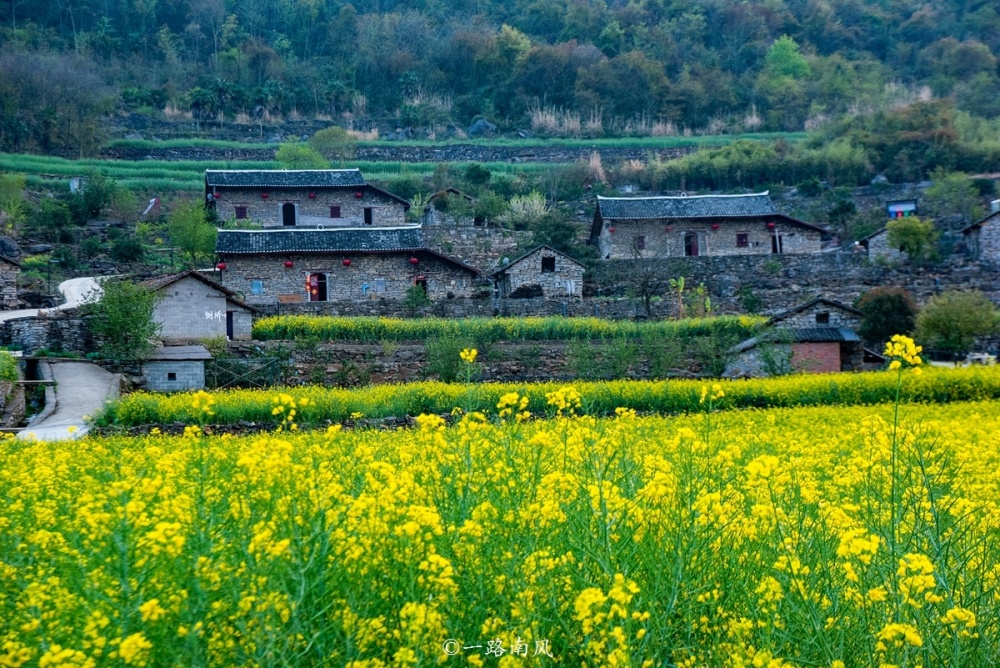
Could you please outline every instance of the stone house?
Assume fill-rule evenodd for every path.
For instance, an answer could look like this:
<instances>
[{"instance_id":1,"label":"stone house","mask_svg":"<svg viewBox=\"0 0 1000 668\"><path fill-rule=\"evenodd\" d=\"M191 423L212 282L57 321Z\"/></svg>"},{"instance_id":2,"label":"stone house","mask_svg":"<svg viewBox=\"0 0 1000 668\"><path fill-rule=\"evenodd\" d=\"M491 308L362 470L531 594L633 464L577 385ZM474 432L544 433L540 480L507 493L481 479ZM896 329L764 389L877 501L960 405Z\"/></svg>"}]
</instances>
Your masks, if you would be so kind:
<instances>
[{"instance_id":1,"label":"stone house","mask_svg":"<svg viewBox=\"0 0 1000 668\"><path fill-rule=\"evenodd\" d=\"M224 336L231 340L250 340L252 336L252 320L255 309L237 298L234 291L210 279L197 271L190 270L179 273L150 279L142 284L160 295L153 314L154 321L161 325L161 337L166 340L190 340Z\"/></svg>"},{"instance_id":2,"label":"stone house","mask_svg":"<svg viewBox=\"0 0 1000 668\"><path fill-rule=\"evenodd\" d=\"M494 272L493 277L501 297L509 297L523 289L532 290L531 285L540 288L541 296L548 298L582 297L585 266L566 255L546 245L542 245L522 255Z\"/></svg>"},{"instance_id":3,"label":"stone house","mask_svg":"<svg viewBox=\"0 0 1000 668\"><path fill-rule=\"evenodd\" d=\"M22 266L17 261L4 255L0 255L0 307L3 310L10 310L18 308L17 283L19 272Z\"/></svg>"},{"instance_id":4,"label":"stone house","mask_svg":"<svg viewBox=\"0 0 1000 668\"><path fill-rule=\"evenodd\" d=\"M896 265L904 263L907 259L906 253L899 248L891 246L888 241L887 227L883 228L855 242L856 247L863 248L871 261L891 265Z\"/></svg>"},{"instance_id":5,"label":"stone house","mask_svg":"<svg viewBox=\"0 0 1000 668\"><path fill-rule=\"evenodd\" d=\"M767 192L744 195L720 195L665 197L598 197L589 243L598 246L601 259L632 259L695 256L750 255L781 253L819 253L822 246L823 229L777 212Z\"/></svg>"},{"instance_id":6,"label":"stone house","mask_svg":"<svg viewBox=\"0 0 1000 668\"><path fill-rule=\"evenodd\" d=\"M967 252L975 260L1000 262L1000 212L994 212L986 217L968 226L961 231L965 240Z\"/></svg>"},{"instance_id":7,"label":"stone house","mask_svg":"<svg viewBox=\"0 0 1000 668\"><path fill-rule=\"evenodd\" d=\"M411 287L420 286L431 301L471 297L480 271L458 260L424 247L421 226L340 229L219 230L216 251L222 270L222 285L243 296L248 304L262 305L369 300L403 300Z\"/></svg>"},{"instance_id":8,"label":"stone house","mask_svg":"<svg viewBox=\"0 0 1000 668\"><path fill-rule=\"evenodd\" d=\"M340 169L336 170L206 170L205 175L205 203L223 220L245 221L247 225L268 228L304 227L309 228L381 226L397 226L405 223L405 214L410 205L408 201L366 182L359 169Z\"/></svg>"},{"instance_id":9,"label":"stone house","mask_svg":"<svg viewBox=\"0 0 1000 668\"><path fill-rule=\"evenodd\" d=\"M169 392L205 389L205 361L213 358L206 347L199 345L189 346L168 346L155 349L148 360L142 363L142 373L146 381L145 389L158 392Z\"/></svg>"},{"instance_id":10,"label":"stone house","mask_svg":"<svg viewBox=\"0 0 1000 668\"><path fill-rule=\"evenodd\" d=\"M724 373L725 377L753 377L795 372L822 373L861 370L865 368L865 351L856 330L860 326L861 312L840 302L817 297L806 303L770 318L763 333L735 346L730 352L732 357Z\"/></svg>"}]
</instances>

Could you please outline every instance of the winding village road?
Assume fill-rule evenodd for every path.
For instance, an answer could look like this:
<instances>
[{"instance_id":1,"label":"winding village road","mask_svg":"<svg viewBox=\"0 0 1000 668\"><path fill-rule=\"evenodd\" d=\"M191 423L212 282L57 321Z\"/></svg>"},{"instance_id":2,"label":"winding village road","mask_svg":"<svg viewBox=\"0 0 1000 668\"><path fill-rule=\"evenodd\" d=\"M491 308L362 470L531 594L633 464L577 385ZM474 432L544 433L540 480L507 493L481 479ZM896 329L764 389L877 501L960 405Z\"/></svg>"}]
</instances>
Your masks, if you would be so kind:
<instances>
[{"instance_id":1,"label":"winding village road","mask_svg":"<svg viewBox=\"0 0 1000 668\"><path fill-rule=\"evenodd\" d=\"M89 432L90 427L85 418L93 415L102 408L108 399L117 395L118 377L95 364L80 360L54 360L42 363L42 373L46 379L55 381L55 386L46 391L46 407L17 437L23 440L54 441L80 438ZM92 277L68 279L58 286L66 301L53 310L64 310L77 307L91 295L98 296L101 290L99 283ZM0 313L0 321L38 316L44 313L45 309L22 309Z\"/></svg>"}]
</instances>

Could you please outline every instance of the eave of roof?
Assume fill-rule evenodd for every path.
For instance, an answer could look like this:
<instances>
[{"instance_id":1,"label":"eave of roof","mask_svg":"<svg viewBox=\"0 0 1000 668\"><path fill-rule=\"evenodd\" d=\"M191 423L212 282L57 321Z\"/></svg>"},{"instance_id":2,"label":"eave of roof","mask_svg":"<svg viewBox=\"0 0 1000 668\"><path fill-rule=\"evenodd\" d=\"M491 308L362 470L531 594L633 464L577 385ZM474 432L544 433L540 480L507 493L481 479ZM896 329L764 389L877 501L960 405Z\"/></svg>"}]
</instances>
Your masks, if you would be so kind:
<instances>
[{"instance_id":1,"label":"eave of roof","mask_svg":"<svg viewBox=\"0 0 1000 668\"><path fill-rule=\"evenodd\" d=\"M1000 220L1000 212L992 212L992 213L962 229L961 233L965 234L969 233L973 229L978 228L991 221L991 219L995 219Z\"/></svg>"}]
</instances>

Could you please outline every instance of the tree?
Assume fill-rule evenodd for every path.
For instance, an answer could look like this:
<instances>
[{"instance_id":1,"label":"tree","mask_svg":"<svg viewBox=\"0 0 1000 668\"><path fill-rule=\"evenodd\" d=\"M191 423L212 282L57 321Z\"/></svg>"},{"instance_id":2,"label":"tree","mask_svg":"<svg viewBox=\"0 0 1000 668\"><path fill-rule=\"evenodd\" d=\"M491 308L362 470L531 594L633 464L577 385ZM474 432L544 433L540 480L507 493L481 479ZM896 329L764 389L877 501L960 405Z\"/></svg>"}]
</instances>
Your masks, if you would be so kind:
<instances>
[{"instance_id":1,"label":"tree","mask_svg":"<svg viewBox=\"0 0 1000 668\"><path fill-rule=\"evenodd\" d=\"M917 306L910 292L902 288L886 287L878 287L864 293L854 305L862 314L858 334L870 346L879 348L895 334L910 334L915 327L917 311Z\"/></svg>"},{"instance_id":2,"label":"tree","mask_svg":"<svg viewBox=\"0 0 1000 668\"><path fill-rule=\"evenodd\" d=\"M891 247L901 249L912 261L919 262L931 259L936 253L938 234L931 221L925 221L915 216L893 219L886 225L888 243Z\"/></svg>"},{"instance_id":3,"label":"tree","mask_svg":"<svg viewBox=\"0 0 1000 668\"><path fill-rule=\"evenodd\" d=\"M206 221L205 211L199 202L188 201L180 204L169 214L168 231L173 245L190 260L189 264L191 268L195 268L199 259L208 256L214 252L217 234L217 229Z\"/></svg>"},{"instance_id":4,"label":"tree","mask_svg":"<svg viewBox=\"0 0 1000 668\"><path fill-rule=\"evenodd\" d=\"M24 174L2 174L0 178L0 225L5 233L11 233L23 222L27 209L24 198L24 190L26 183L26 178Z\"/></svg>"},{"instance_id":5,"label":"tree","mask_svg":"<svg viewBox=\"0 0 1000 668\"><path fill-rule=\"evenodd\" d=\"M127 279L111 278L102 282L102 294L93 296L83 307L84 314L89 317L88 324L91 331L102 343L101 350L104 357L119 362L144 360L155 347L154 340L160 330L160 325L152 320L158 297L156 293Z\"/></svg>"},{"instance_id":6,"label":"tree","mask_svg":"<svg viewBox=\"0 0 1000 668\"><path fill-rule=\"evenodd\" d=\"M983 211L980 205L980 194L975 182L967 174L956 172L949 172L941 167L930 174L934 184L925 191L924 200L927 207L935 216L961 216L960 226L964 227L982 215Z\"/></svg>"},{"instance_id":7,"label":"tree","mask_svg":"<svg viewBox=\"0 0 1000 668\"><path fill-rule=\"evenodd\" d=\"M345 129L338 126L333 126L317 131L308 141L308 146L328 160L338 162L344 162L353 158L355 149L356 140Z\"/></svg>"},{"instance_id":8,"label":"tree","mask_svg":"<svg viewBox=\"0 0 1000 668\"><path fill-rule=\"evenodd\" d=\"M947 291L931 298L917 317L915 339L927 348L944 351L959 355L970 351L977 337L991 334L997 331L997 310L988 297L979 291Z\"/></svg>"},{"instance_id":9,"label":"tree","mask_svg":"<svg viewBox=\"0 0 1000 668\"><path fill-rule=\"evenodd\" d=\"M307 144L303 143L283 143L276 152L275 157L283 169L328 169L331 163L318 152Z\"/></svg>"}]
</instances>

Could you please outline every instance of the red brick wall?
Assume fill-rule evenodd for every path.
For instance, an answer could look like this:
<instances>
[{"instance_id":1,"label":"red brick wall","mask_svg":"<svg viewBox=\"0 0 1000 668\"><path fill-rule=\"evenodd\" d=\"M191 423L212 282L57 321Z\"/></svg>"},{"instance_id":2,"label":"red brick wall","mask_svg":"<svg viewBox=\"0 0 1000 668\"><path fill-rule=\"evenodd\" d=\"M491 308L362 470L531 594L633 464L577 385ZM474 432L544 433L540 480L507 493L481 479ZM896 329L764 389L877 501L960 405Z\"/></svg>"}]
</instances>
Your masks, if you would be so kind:
<instances>
[{"instance_id":1,"label":"red brick wall","mask_svg":"<svg viewBox=\"0 0 1000 668\"><path fill-rule=\"evenodd\" d=\"M791 365L794 370L815 373L841 372L840 342L830 342L828 343L793 343L792 348L792 356Z\"/></svg>"}]
</instances>

